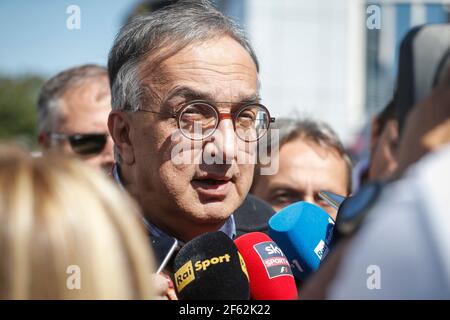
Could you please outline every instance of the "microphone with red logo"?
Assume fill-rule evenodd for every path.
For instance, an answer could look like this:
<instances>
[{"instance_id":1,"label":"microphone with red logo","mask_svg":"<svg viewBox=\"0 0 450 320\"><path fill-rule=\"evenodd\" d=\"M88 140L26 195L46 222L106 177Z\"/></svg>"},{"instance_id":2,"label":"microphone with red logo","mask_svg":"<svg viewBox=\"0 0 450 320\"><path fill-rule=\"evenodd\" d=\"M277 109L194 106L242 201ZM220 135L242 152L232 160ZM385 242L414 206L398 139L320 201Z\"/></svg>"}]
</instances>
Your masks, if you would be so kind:
<instances>
[{"instance_id":1,"label":"microphone with red logo","mask_svg":"<svg viewBox=\"0 0 450 320\"><path fill-rule=\"evenodd\" d=\"M252 232L241 236L234 241L245 262L250 280L250 294L252 299L257 300L291 300L299 298L295 282L289 262L285 255L274 241L270 237L263 233L259 232Z\"/></svg>"}]
</instances>

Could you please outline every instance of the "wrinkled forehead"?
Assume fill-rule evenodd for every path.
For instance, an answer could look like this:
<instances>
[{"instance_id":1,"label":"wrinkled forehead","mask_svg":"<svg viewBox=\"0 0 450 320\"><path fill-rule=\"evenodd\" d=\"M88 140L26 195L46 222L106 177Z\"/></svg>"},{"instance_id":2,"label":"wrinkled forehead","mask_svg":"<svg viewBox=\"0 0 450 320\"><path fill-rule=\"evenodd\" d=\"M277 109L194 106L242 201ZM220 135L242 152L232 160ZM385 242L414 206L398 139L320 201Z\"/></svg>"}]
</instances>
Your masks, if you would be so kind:
<instances>
[{"instance_id":1,"label":"wrinkled forehead","mask_svg":"<svg viewBox=\"0 0 450 320\"><path fill-rule=\"evenodd\" d=\"M189 89L184 91L198 92L208 98L218 101L240 101L245 98L258 96L258 75L255 63L248 52L236 41L228 36L191 44L159 63L157 67L150 68L144 61L141 73L143 77L143 85L157 92L160 99L164 99L179 88ZM150 64L151 60L146 62Z\"/></svg>"},{"instance_id":2,"label":"wrinkled forehead","mask_svg":"<svg viewBox=\"0 0 450 320\"><path fill-rule=\"evenodd\" d=\"M87 79L79 84L70 88L58 99L57 106L52 113L52 119L53 127L63 125L69 125L98 126L100 125L105 126L109 112L111 111L111 97L109 85L107 77L96 77L91 79Z\"/></svg>"}]
</instances>

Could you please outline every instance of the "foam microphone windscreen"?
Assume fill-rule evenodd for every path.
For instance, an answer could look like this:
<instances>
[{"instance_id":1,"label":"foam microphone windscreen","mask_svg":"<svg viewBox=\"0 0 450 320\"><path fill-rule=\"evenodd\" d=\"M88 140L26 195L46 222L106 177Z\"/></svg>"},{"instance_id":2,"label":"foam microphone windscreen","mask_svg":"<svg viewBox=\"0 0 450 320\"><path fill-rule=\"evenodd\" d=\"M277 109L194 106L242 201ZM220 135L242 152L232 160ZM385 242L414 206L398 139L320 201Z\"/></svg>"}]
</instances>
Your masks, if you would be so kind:
<instances>
[{"instance_id":1,"label":"foam microphone windscreen","mask_svg":"<svg viewBox=\"0 0 450 320\"><path fill-rule=\"evenodd\" d=\"M178 295L181 300L249 300L249 282L246 268L244 262L240 256L234 243L226 234L219 232L206 233L193 239L181 248L174 260L174 280Z\"/></svg>"},{"instance_id":2,"label":"foam microphone windscreen","mask_svg":"<svg viewBox=\"0 0 450 320\"><path fill-rule=\"evenodd\" d=\"M329 251L329 246L332 239L334 224L334 220L320 207L307 202L299 201L284 208L274 215L269 221L269 235L281 248L286 255L291 265L295 277L303 281L313 272L318 269L321 262Z\"/></svg>"},{"instance_id":3,"label":"foam microphone windscreen","mask_svg":"<svg viewBox=\"0 0 450 320\"><path fill-rule=\"evenodd\" d=\"M243 235L235 240L236 245L245 262L247 268L250 281L250 294L252 299L257 300L291 300L299 298L294 278L288 260L282 251L278 246L270 237L263 233L259 232L254 232Z\"/></svg>"}]
</instances>

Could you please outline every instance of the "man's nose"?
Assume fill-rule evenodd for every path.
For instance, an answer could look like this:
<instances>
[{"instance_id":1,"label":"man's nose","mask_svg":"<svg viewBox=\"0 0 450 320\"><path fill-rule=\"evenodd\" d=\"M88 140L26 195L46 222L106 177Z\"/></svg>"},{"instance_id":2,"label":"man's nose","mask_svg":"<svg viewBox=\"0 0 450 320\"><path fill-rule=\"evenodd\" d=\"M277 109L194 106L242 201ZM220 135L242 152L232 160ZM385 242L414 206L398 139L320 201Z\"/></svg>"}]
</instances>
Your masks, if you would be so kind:
<instances>
[{"instance_id":1,"label":"man's nose","mask_svg":"<svg viewBox=\"0 0 450 320\"><path fill-rule=\"evenodd\" d=\"M213 136L214 138L214 143L218 151L222 156L224 163L231 164L232 160L236 158L236 134L234 129L233 120L229 117L225 116L220 120L216 131Z\"/></svg>"},{"instance_id":2,"label":"man's nose","mask_svg":"<svg viewBox=\"0 0 450 320\"><path fill-rule=\"evenodd\" d=\"M315 198L313 194L308 194L310 193L306 194L305 193L303 201L304 201L317 205L319 204L315 201Z\"/></svg>"}]
</instances>

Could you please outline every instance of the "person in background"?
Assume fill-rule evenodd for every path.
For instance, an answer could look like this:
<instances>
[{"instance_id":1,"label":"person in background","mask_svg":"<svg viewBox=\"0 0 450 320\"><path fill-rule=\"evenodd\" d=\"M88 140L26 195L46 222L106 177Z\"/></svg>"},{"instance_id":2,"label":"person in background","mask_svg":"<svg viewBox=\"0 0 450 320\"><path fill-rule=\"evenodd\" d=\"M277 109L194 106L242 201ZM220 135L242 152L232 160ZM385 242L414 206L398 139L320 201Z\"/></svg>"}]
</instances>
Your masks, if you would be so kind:
<instances>
[{"instance_id":1,"label":"person in background","mask_svg":"<svg viewBox=\"0 0 450 320\"><path fill-rule=\"evenodd\" d=\"M255 175L252 187L251 193L266 201L277 211L290 204L299 201L305 201L319 205L328 212L331 217L335 220L337 212L317 195L320 190L330 191L343 196L349 195L351 191L351 182L352 166L351 161L337 135L326 123L309 120L277 119L267 136L271 138L273 129L279 131L279 142L268 139L268 148L273 161L278 161L278 172L272 175L259 175L259 170L255 170Z\"/></svg>"},{"instance_id":2,"label":"person in background","mask_svg":"<svg viewBox=\"0 0 450 320\"><path fill-rule=\"evenodd\" d=\"M367 211L366 218L360 221L357 231L345 237L328 256L321 268L311 278L302 289L302 298L310 299L450 299L450 293L450 240L449 236L450 224L448 205L450 173L450 101L450 58L447 54L440 72L436 74L436 85L427 97L412 107L404 120L405 125L397 149L397 168L392 177L391 182L384 187L374 204Z\"/></svg>"},{"instance_id":3,"label":"person in background","mask_svg":"<svg viewBox=\"0 0 450 320\"><path fill-rule=\"evenodd\" d=\"M398 141L399 130L395 110L395 96L381 111L372 118L370 128L370 136L368 146L368 153L364 152L360 158L355 164L353 168L353 172L352 185L353 187L352 194L358 193L359 189L369 183L376 181L385 181L391 178L397 167L397 161L396 156ZM367 140L362 135L357 141ZM361 150L355 151L356 154L361 153Z\"/></svg>"},{"instance_id":4,"label":"person in background","mask_svg":"<svg viewBox=\"0 0 450 320\"><path fill-rule=\"evenodd\" d=\"M395 113L395 101L391 100L387 106L373 119L372 124L370 147L370 162L368 170L368 181L381 180L385 180L392 176L397 168L397 161L396 156L398 140L398 126Z\"/></svg>"},{"instance_id":5,"label":"person in background","mask_svg":"<svg viewBox=\"0 0 450 320\"><path fill-rule=\"evenodd\" d=\"M104 176L76 160L50 154L37 158L31 157L26 151L10 146L0 146L0 252L2 259L0 266L0 299L148 299L156 297L150 274L153 269L152 255L146 243L146 236L138 217L136 206L128 196L124 194ZM66 272L75 266L81 270L81 288L72 290L67 286L69 276Z\"/></svg>"},{"instance_id":6,"label":"person in background","mask_svg":"<svg viewBox=\"0 0 450 320\"><path fill-rule=\"evenodd\" d=\"M107 123L108 115L111 110L111 99L107 69L101 66L88 64L76 67L63 71L47 81L41 90L38 102L38 120L39 142L45 153L49 150L58 150L63 153L77 156L87 163L95 167L100 168L107 172L111 171L114 160L113 155L113 144L108 132Z\"/></svg>"},{"instance_id":7,"label":"person in background","mask_svg":"<svg viewBox=\"0 0 450 320\"><path fill-rule=\"evenodd\" d=\"M133 201L116 187L107 177L79 161L58 155L48 154L41 157L33 157L26 151L11 145L1 145L0 150L0 257L0 299L155 299L160 291L165 291L164 287L158 291L159 284L150 276L154 269L152 253L148 245L146 234L139 218L137 208Z\"/></svg>"}]
</instances>

